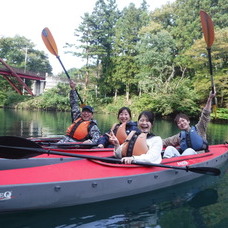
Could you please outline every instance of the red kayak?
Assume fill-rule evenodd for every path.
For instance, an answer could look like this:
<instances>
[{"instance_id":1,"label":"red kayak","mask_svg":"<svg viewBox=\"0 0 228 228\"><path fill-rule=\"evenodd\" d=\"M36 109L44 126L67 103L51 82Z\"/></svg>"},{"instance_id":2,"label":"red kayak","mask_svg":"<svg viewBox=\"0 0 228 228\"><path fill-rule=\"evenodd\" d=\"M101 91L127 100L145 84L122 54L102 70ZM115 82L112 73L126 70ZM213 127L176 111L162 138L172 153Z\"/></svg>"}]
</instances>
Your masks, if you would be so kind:
<instances>
[{"instance_id":1,"label":"red kayak","mask_svg":"<svg viewBox=\"0 0 228 228\"><path fill-rule=\"evenodd\" d=\"M118 159L93 156L79 157L80 159L63 163L19 169L5 170L0 171L0 212L17 211L36 209L53 208L93 203L142 193L161 189L190 181L200 177L205 174L216 176L220 175L220 168L224 166L227 162L228 156L228 146L223 144L209 146L209 152L201 154L186 156L182 156L163 160L162 164L142 163L127 165L120 164ZM34 156L42 152L38 149L34 149ZM60 152L50 152L54 154ZM6 157L5 153L1 154Z\"/></svg>"}]
</instances>

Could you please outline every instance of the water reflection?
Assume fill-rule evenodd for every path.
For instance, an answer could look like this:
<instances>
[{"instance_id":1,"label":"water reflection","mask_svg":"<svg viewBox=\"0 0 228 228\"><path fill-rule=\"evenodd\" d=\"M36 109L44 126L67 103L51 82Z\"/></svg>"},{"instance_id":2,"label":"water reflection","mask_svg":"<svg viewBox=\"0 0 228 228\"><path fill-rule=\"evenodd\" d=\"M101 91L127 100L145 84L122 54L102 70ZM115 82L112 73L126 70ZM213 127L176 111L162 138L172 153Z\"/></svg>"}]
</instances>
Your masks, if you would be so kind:
<instances>
[{"instance_id":1,"label":"water reflection","mask_svg":"<svg viewBox=\"0 0 228 228\"><path fill-rule=\"evenodd\" d=\"M38 111L16 110L8 110L0 109L0 135L7 135L27 137L44 137L52 135L64 135L67 128L71 124L70 112L50 112ZM208 135L208 140L210 144L216 144L223 143L228 140L228 129L226 124L213 123L209 123L207 135ZM156 119L155 123L153 127L153 131L156 135L160 135L163 139L179 132L173 121L160 119ZM94 117L97 121L100 129L102 133L108 131L113 124L117 121L116 115L104 114L97 114L95 113Z\"/></svg>"}]
</instances>

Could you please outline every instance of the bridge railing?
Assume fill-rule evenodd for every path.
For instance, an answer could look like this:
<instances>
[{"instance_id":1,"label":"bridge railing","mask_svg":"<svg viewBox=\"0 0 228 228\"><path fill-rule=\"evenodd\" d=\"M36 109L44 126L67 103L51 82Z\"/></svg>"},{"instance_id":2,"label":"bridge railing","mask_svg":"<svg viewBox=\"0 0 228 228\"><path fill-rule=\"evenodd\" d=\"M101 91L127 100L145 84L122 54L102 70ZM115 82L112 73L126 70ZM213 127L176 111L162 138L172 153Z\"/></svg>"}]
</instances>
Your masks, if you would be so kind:
<instances>
[{"instance_id":1,"label":"bridge railing","mask_svg":"<svg viewBox=\"0 0 228 228\"><path fill-rule=\"evenodd\" d=\"M27 78L33 80L45 80L46 76L44 73L37 73L29 71L26 71L26 73L23 69L12 67L11 67L18 75L19 76L22 78ZM11 71L7 68L3 66L0 65L0 74L9 75Z\"/></svg>"}]
</instances>

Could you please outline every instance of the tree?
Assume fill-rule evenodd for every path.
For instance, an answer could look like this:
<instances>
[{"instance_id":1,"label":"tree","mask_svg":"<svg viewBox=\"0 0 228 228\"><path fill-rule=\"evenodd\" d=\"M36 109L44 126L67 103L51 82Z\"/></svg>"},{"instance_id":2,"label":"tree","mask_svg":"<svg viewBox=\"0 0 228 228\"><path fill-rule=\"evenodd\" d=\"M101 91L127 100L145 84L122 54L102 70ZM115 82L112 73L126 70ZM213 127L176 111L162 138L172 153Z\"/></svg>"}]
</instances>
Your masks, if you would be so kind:
<instances>
[{"instance_id":1,"label":"tree","mask_svg":"<svg viewBox=\"0 0 228 228\"><path fill-rule=\"evenodd\" d=\"M212 46L212 53L213 73L214 77L218 101L220 106L225 106L228 99L227 86L227 82L226 77L227 79L228 63L228 29L222 29L215 32L215 36L216 38L214 43ZM195 88L197 92L203 94L207 94L208 88L211 88L211 83L208 62L208 57L207 55L206 44L203 38L195 41L191 48L183 54L190 59L189 68L193 68L195 72L194 81Z\"/></svg>"},{"instance_id":2,"label":"tree","mask_svg":"<svg viewBox=\"0 0 228 228\"><path fill-rule=\"evenodd\" d=\"M139 71L139 69L135 59L135 57L138 53L137 52L136 45L140 40L138 32L141 28L147 24L149 20L149 16L147 10L147 8L144 1L140 8L138 10L132 2L128 7L123 9L122 14L116 24L115 31L115 41L114 45L115 53L115 57L113 61L114 63L114 80L122 83L125 85L126 99L128 100L129 98L131 86L137 84L135 77Z\"/></svg>"},{"instance_id":3,"label":"tree","mask_svg":"<svg viewBox=\"0 0 228 228\"><path fill-rule=\"evenodd\" d=\"M79 40L82 44L77 47L83 51L73 53L78 56L81 56L86 59L86 65L87 69L86 74L85 81L89 81L89 69L94 63L96 66L97 74L97 78L101 84L104 82L107 75L111 73L111 57L113 54L113 47L114 27L119 16L119 12L117 9L116 0L98 0L95 4L94 11L90 14L86 13L83 18L81 25L75 31L75 35L79 36Z\"/></svg>"},{"instance_id":4,"label":"tree","mask_svg":"<svg viewBox=\"0 0 228 228\"><path fill-rule=\"evenodd\" d=\"M4 37L0 38L0 58L4 59L5 62L13 67L21 68L25 70L30 71L37 73L47 73L51 74L52 68L49 63L48 58L43 51L39 51L33 48L36 46L31 42L31 41L24 37L18 36L16 36L12 38Z\"/></svg>"},{"instance_id":5,"label":"tree","mask_svg":"<svg viewBox=\"0 0 228 228\"><path fill-rule=\"evenodd\" d=\"M140 91L148 93L149 92L158 92L166 88L163 83L168 82L174 77L174 70L173 63L175 56L175 42L171 35L167 31L158 29L161 28L159 24L153 23L149 26L145 27L141 30L141 37L140 41L136 46L139 54L136 57L138 65L140 65L140 69L137 76L139 80Z\"/></svg>"}]
</instances>

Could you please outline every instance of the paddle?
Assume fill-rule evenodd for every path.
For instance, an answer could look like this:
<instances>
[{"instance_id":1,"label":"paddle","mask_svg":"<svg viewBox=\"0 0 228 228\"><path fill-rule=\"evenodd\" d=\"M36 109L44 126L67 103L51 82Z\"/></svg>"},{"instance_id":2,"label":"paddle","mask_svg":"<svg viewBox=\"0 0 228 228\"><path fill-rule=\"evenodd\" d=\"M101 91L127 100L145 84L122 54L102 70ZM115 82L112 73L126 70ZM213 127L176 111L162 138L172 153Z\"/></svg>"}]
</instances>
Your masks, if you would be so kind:
<instances>
[{"instance_id":1,"label":"paddle","mask_svg":"<svg viewBox=\"0 0 228 228\"><path fill-rule=\"evenodd\" d=\"M97 144L93 143L83 143L79 142L61 143L57 143L55 142L61 140L61 138L54 138L53 141L54 141L53 143L51 138L47 138L47 140L43 139L35 138L27 138L27 140L24 140L24 138L13 136L0 136L0 144L11 146L18 146L33 147L34 143L38 144L36 145L42 145L47 147L60 148L68 148L79 149L77 148L84 149L89 149L97 146ZM28 141L34 142L33 143L29 143ZM43 148L39 146L38 148Z\"/></svg>"},{"instance_id":2,"label":"paddle","mask_svg":"<svg viewBox=\"0 0 228 228\"><path fill-rule=\"evenodd\" d=\"M42 30L42 37L43 41L50 53L56 56L56 57L59 61L65 73L69 80L70 81L71 79L62 62L59 55L58 54L58 49L54 39L51 32L50 31L47 27ZM81 103L82 108L84 105L85 107L85 105L82 100L79 94L75 88L75 90L79 99Z\"/></svg>"},{"instance_id":3,"label":"paddle","mask_svg":"<svg viewBox=\"0 0 228 228\"><path fill-rule=\"evenodd\" d=\"M41 142L35 142L29 139L21 138L23 137L9 136L0 136L0 145L14 146L21 147L40 148L44 148L40 146L42 145L47 148L44 149L54 149L58 148L67 149L90 149L97 146L97 144L93 143L80 143L76 142L68 143L59 143Z\"/></svg>"},{"instance_id":4,"label":"paddle","mask_svg":"<svg viewBox=\"0 0 228 228\"><path fill-rule=\"evenodd\" d=\"M2 158L13 159L20 159L32 157L37 156L40 154L49 154L74 157L89 159L102 161L107 162L117 163L121 164L122 163L120 159L93 156L69 153L46 150L38 147L41 147L35 143L23 138L17 137L13 137L18 141L16 142L22 141L20 142L25 141L23 142L29 141L30 143L29 142L30 147L26 147L10 146L10 142L9 142L7 137L5 142L3 137L1 137L0 142L0 149L1 147L0 153L0 157ZM187 167L189 166L184 167L172 166L161 164L148 163L140 162L134 162L133 164L145 166L149 166L167 168L183 170L197 173L216 176L220 175L221 171L219 169L210 167ZM34 147L32 147L32 143L34 143ZM12 143L14 141L11 141L11 145Z\"/></svg>"},{"instance_id":5,"label":"paddle","mask_svg":"<svg viewBox=\"0 0 228 228\"><path fill-rule=\"evenodd\" d=\"M47 142L50 143L48 142L53 143L60 141L63 137L62 135L62 137L58 137L48 138L33 138L35 137L27 138L27 139L34 142L39 143Z\"/></svg>"},{"instance_id":6,"label":"paddle","mask_svg":"<svg viewBox=\"0 0 228 228\"><path fill-rule=\"evenodd\" d=\"M88 149L94 147L95 147L99 144L91 143L76 143L78 142L72 143L58 143L42 142L35 142L39 144L39 145L43 145L45 148L45 146L49 147L58 148L79 148L83 149L81 148Z\"/></svg>"},{"instance_id":7,"label":"paddle","mask_svg":"<svg viewBox=\"0 0 228 228\"><path fill-rule=\"evenodd\" d=\"M208 57L209 63L209 67L211 78L211 82L212 92L214 95L215 91L215 88L213 74L212 62L211 53L211 47L214 41L214 26L212 21L209 15L205 12L201 10L200 12L200 16L201 20L202 28L204 34L204 38L207 45ZM215 117L216 117L217 101L216 97L214 97L212 101L213 112L215 113Z\"/></svg>"}]
</instances>

